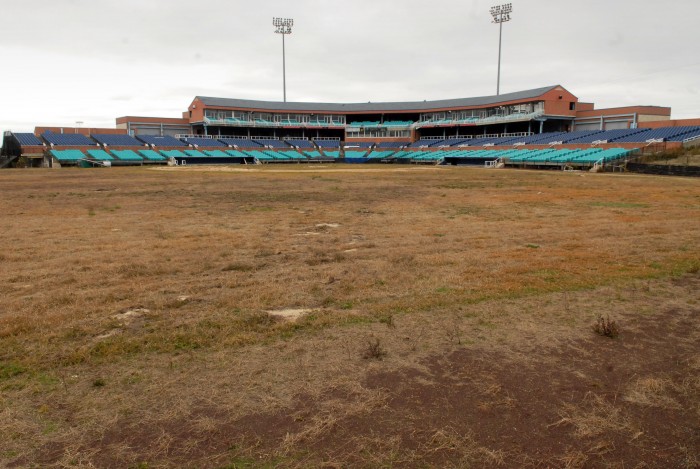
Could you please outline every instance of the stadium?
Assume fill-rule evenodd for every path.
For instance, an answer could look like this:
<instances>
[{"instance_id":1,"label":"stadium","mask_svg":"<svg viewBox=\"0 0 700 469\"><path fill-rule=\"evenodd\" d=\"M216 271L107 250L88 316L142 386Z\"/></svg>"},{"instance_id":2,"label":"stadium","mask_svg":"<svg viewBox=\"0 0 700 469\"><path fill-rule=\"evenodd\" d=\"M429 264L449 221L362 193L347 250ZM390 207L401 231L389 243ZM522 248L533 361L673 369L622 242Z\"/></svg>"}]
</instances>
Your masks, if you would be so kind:
<instances>
[{"instance_id":1,"label":"stadium","mask_svg":"<svg viewBox=\"0 0 700 469\"><path fill-rule=\"evenodd\" d=\"M257 164L280 163L404 163L598 170L619 167L643 157L696 145L700 140L700 119L671 120L671 108L655 106L634 106L618 108L596 109L593 103L584 103L562 86L557 85L493 96L417 102L344 103L276 102L196 96L180 118L136 117L118 117L114 129L60 128L36 128L33 134L6 132L3 144L4 165L8 166L19 160L26 164L46 167L163 164Z\"/></svg>"},{"instance_id":2,"label":"stadium","mask_svg":"<svg viewBox=\"0 0 700 469\"><path fill-rule=\"evenodd\" d=\"M488 10L484 1L357 0L351 4L314 0L241 2L37 0L4 4L4 63L0 123L4 130L0 158L0 228L5 242L0 254L0 468L400 469L543 469L700 468L700 118L693 50L697 1L678 0L673 7L645 1L520 2L506 57L506 89L500 87L500 35L510 4ZM288 29L270 30L269 17L292 8L301 33L288 40L292 97L287 101L284 42ZM287 28L293 21L272 17L275 28Z\"/></svg>"}]
</instances>

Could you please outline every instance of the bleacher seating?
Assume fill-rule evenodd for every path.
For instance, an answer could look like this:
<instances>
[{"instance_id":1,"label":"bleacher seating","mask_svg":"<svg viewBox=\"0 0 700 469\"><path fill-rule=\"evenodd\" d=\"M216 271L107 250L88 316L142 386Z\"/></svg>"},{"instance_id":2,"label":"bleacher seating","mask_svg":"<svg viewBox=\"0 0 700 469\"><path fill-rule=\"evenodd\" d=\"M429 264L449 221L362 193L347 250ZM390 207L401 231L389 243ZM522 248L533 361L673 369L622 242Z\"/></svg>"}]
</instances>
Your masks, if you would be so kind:
<instances>
[{"instance_id":1,"label":"bleacher seating","mask_svg":"<svg viewBox=\"0 0 700 469\"><path fill-rule=\"evenodd\" d=\"M614 141L622 143L631 142L629 143L644 142L651 140L678 141L682 141L690 137L695 133L695 135L700 134L700 127L692 126L681 126L677 127L667 127L652 129L642 129L645 131L633 135L622 137Z\"/></svg>"},{"instance_id":2,"label":"bleacher seating","mask_svg":"<svg viewBox=\"0 0 700 469\"><path fill-rule=\"evenodd\" d=\"M512 143L520 143L528 145L539 144L548 144L549 142L556 141L561 136L566 134L566 132L547 132L545 133L528 135L528 136L517 137Z\"/></svg>"},{"instance_id":3,"label":"bleacher seating","mask_svg":"<svg viewBox=\"0 0 700 469\"><path fill-rule=\"evenodd\" d=\"M173 150L161 150L161 153L164 157L169 158L179 158L187 156L179 150L175 149Z\"/></svg>"},{"instance_id":4,"label":"bleacher seating","mask_svg":"<svg viewBox=\"0 0 700 469\"><path fill-rule=\"evenodd\" d=\"M460 137L458 138L449 138L442 140L435 141L429 146L436 147L445 147L456 146L462 144L468 143L469 139Z\"/></svg>"},{"instance_id":5,"label":"bleacher seating","mask_svg":"<svg viewBox=\"0 0 700 469\"><path fill-rule=\"evenodd\" d=\"M366 151L345 150L345 158L349 158L354 159L359 158L363 158L367 155L367 151Z\"/></svg>"},{"instance_id":6,"label":"bleacher seating","mask_svg":"<svg viewBox=\"0 0 700 469\"><path fill-rule=\"evenodd\" d=\"M139 161L139 162L143 161L143 158L132 150L112 150L111 154L120 160L125 161Z\"/></svg>"},{"instance_id":7,"label":"bleacher seating","mask_svg":"<svg viewBox=\"0 0 700 469\"><path fill-rule=\"evenodd\" d=\"M110 154L103 150L99 149L89 149L88 151L87 149L87 154L93 159L103 161L108 161L113 160L113 158Z\"/></svg>"},{"instance_id":8,"label":"bleacher seating","mask_svg":"<svg viewBox=\"0 0 700 469\"><path fill-rule=\"evenodd\" d=\"M408 141L395 141L393 142L381 142L377 144L376 148L399 148L404 147L410 144L410 142Z\"/></svg>"},{"instance_id":9,"label":"bleacher seating","mask_svg":"<svg viewBox=\"0 0 700 469\"><path fill-rule=\"evenodd\" d=\"M97 143L89 138L81 134L58 134L46 131L42 136L46 141L55 146L97 146Z\"/></svg>"},{"instance_id":10,"label":"bleacher seating","mask_svg":"<svg viewBox=\"0 0 700 469\"><path fill-rule=\"evenodd\" d=\"M248 156L248 155L239 150L224 150L224 154L225 152L228 156L239 157L244 158Z\"/></svg>"},{"instance_id":11,"label":"bleacher seating","mask_svg":"<svg viewBox=\"0 0 700 469\"><path fill-rule=\"evenodd\" d=\"M207 156L198 150L184 150L185 155L191 157L204 157Z\"/></svg>"},{"instance_id":12,"label":"bleacher seating","mask_svg":"<svg viewBox=\"0 0 700 469\"><path fill-rule=\"evenodd\" d=\"M567 138L567 143L592 143L596 141L606 141L610 142L615 141L616 138L621 138L631 136L639 133L643 131L643 129L618 129L614 130L604 131L582 136L574 139Z\"/></svg>"},{"instance_id":13,"label":"bleacher seating","mask_svg":"<svg viewBox=\"0 0 700 469\"><path fill-rule=\"evenodd\" d=\"M166 158L157 152L153 150L139 150L138 153L145 159L151 161L162 161L166 160Z\"/></svg>"},{"instance_id":14,"label":"bleacher seating","mask_svg":"<svg viewBox=\"0 0 700 469\"><path fill-rule=\"evenodd\" d=\"M314 140L314 143L320 148L339 148L340 144L340 140Z\"/></svg>"},{"instance_id":15,"label":"bleacher seating","mask_svg":"<svg viewBox=\"0 0 700 469\"><path fill-rule=\"evenodd\" d=\"M393 151L380 151L374 150L367 155L367 158L371 160L380 160L385 158L393 154L395 152Z\"/></svg>"},{"instance_id":16,"label":"bleacher seating","mask_svg":"<svg viewBox=\"0 0 700 469\"><path fill-rule=\"evenodd\" d=\"M302 154L295 150L289 150L280 152L286 155L291 159L301 160L305 160L307 159L306 155Z\"/></svg>"},{"instance_id":17,"label":"bleacher seating","mask_svg":"<svg viewBox=\"0 0 700 469\"><path fill-rule=\"evenodd\" d=\"M218 140L226 146L232 146L244 148L258 148L262 146L254 140L242 138L242 137L223 137Z\"/></svg>"},{"instance_id":18,"label":"bleacher seating","mask_svg":"<svg viewBox=\"0 0 700 469\"><path fill-rule=\"evenodd\" d=\"M45 143L38 137L31 133L14 133L15 138L16 138L20 145L25 146L40 146Z\"/></svg>"},{"instance_id":19,"label":"bleacher seating","mask_svg":"<svg viewBox=\"0 0 700 469\"><path fill-rule=\"evenodd\" d=\"M187 146L187 144L171 136L159 136L141 135L137 135L136 138L147 144L159 147L183 147Z\"/></svg>"},{"instance_id":20,"label":"bleacher seating","mask_svg":"<svg viewBox=\"0 0 700 469\"><path fill-rule=\"evenodd\" d=\"M196 147L225 147L226 145L220 141L210 138L190 137L188 138L183 138L182 140L187 143Z\"/></svg>"},{"instance_id":21,"label":"bleacher seating","mask_svg":"<svg viewBox=\"0 0 700 469\"><path fill-rule=\"evenodd\" d=\"M141 147L145 144L129 135L123 134L93 134L90 136L99 143L103 145L112 146L125 146L123 147L134 146Z\"/></svg>"},{"instance_id":22,"label":"bleacher seating","mask_svg":"<svg viewBox=\"0 0 700 469\"><path fill-rule=\"evenodd\" d=\"M286 139L286 142L293 146L300 148L314 148L313 143L310 141L306 139Z\"/></svg>"},{"instance_id":23,"label":"bleacher seating","mask_svg":"<svg viewBox=\"0 0 700 469\"><path fill-rule=\"evenodd\" d=\"M434 139L422 138L410 144L409 147L415 148L424 147L429 147L443 140L439 139Z\"/></svg>"},{"instance_id":24,"label":"bleacher seating","mask_svg":"<svg viewBox=\"0 0 700 469\"><path fill-rule=\"evenodd\" d=\"M221 150L206 150L202 152L205 154L203 155L210 157L226 157L230 156L228 155Z\"/></svg>"},{"instance_id":25,"label":"bleacher seating","mask_svg":"<svg viewBox=\"0 0 700 469\"><path fill-rule=\"evenodd\" d=\"M67 163L76 162L86 158L84 154L79 150L56 150L52 149L49 153L61 163Z\"/></svg>"},{"instance_id":26,"label":"bleacher seating","mask_svg":"<svg viewBox=\"0 0 700 469\"><path fill-rule=\"evenodd\" d=\"M253 140L262 146L270 147L275 148L285 148L285 149L291 146L285 142L278 139L273 138L265 139L258 138Z\"/></svg>"},{"instance_id":27,"label":"bleacher seating","mask_svg":"<svg viewBox=\"0 0 700 469\"><path fill-rule=\"evenodd\" d=\"M343 146L345 147L343 148L369 148L375 145L375 142L345 142ZM410 142L405 142L406 145Z\"/></svg>"}]
</instances>

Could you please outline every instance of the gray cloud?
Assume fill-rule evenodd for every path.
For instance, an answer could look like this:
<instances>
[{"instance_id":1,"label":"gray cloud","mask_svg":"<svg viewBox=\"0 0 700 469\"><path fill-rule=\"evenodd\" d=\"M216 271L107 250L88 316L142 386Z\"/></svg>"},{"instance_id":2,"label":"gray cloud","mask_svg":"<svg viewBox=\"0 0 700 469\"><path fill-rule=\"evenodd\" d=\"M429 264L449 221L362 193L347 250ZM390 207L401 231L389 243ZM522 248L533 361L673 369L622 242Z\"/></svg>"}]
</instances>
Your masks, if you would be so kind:
<instances>
[{"instance_id":1,"label":"gray cloud","mask_svg":"<svg viewBox=\"0 0 700 469\"><path fill-rule=\"evenodd\" d=\"M286 39L289 100L354 102L435 99L489 95L495 92L498 27L490 22L488 10L493 2L454 0L356 0L350 3L333 0L269 0L255 3L245 0L204 0L196 4L183 0L63 0L25 0L3 5L4 30L0 38L0 53L18 66L5 70L0 95L0 129L27 130L27 122L71 125L78 115L88 125L114 126L114 118L123 114L179 116L196 94L271 100L281 99L281 38L273 33L272 16L294 17L294 33ZM557 0L514 0L513 21L504 25L502 87L505 92L560 83L582 99L596 102L599 107L638 104L672 105L675 118L700 116L697 80L700 63L693 63L700 34L695 23L700 10L697 0L676 0L672 9L648 0L588 0L580 3Z\"/></svg>"}]
</instances>

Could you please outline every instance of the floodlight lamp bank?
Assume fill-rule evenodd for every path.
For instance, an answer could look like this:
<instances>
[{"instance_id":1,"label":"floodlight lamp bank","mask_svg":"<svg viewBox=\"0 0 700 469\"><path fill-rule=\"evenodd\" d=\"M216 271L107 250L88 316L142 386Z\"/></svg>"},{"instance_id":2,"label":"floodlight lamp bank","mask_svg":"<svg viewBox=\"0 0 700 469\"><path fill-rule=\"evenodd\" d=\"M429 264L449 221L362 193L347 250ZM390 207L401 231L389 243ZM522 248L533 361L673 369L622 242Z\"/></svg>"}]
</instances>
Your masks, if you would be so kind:
<instances>
[{"instance_id":1,"label":"floodlight lamp bank","mask_svg":"<svg viewBox=\"0 0 700 469\"><path fill-rule=\"evenodd\" d=\"M285 18L273 18L273 25L278 29L274 32L281 34L292 34L293 19Z\"/></svg>"},{"instance_id":2,"label":"floodlight lamp bank","mask_svg":"<svg viewBox=\"0 0 700 469\"><path fill-rule=\"evenodd\" d=\"M495 6L491 8L490 12L493 17L493 23L500 23L510 21L510 15L512 12L512 4L507 4L501 5L499 6Z\"/></svg>"}]
</instances>

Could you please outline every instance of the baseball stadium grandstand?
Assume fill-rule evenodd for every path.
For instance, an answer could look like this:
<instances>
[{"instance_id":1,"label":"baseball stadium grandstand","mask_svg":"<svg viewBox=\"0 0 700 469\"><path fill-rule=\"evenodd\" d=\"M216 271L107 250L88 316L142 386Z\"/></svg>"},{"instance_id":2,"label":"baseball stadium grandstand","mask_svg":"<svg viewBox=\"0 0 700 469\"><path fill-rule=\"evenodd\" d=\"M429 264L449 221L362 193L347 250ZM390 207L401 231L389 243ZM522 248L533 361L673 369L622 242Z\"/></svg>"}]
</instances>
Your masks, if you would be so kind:
<instances>
[{"instance_id":1,"label":"baseball stadium grandstand","mask_svg":"<svg viewBox=\"0 0 700 469\"><path fill-rule=\"evenodd\" d=\"M36 128L34 133L5 132L0 167L12 165L21 159L26 166L58 167L72 164L83 167L158 164L255 164L317 162L479 165L490 167L511 167L600 169L624 163L646 153L670 150L700 142L700 120L672 121L669 107L647 106L595 109L594 104L582 102L561 85L546 87L498 95L433 101L345 103L278 102L196 96L180 118L136 117L117 117L115 129L63 128Z\"/></svg>"}]
</instances>

